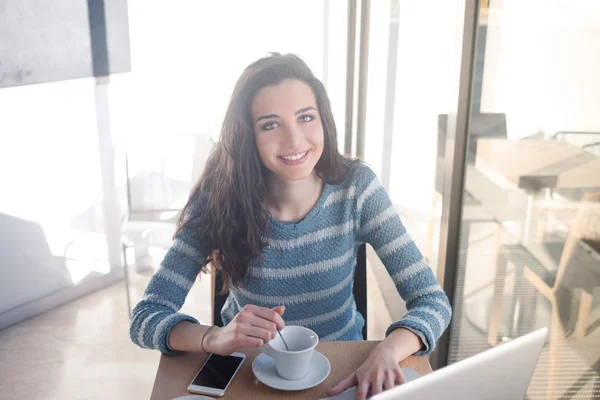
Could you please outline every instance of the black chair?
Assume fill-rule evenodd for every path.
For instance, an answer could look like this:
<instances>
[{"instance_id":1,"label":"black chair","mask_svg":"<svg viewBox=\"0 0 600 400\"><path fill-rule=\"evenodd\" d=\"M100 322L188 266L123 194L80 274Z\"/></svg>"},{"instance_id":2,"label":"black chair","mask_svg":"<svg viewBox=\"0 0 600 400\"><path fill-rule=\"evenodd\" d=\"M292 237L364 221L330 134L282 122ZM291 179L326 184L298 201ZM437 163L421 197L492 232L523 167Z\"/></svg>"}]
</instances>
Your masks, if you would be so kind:
<instances>
[{"instance_id":1,"label":"black chair","mask_svg":"<svg viewBox=\"0 0 600 400\"><path fill-rule=\"evenodd\" d=\"M358 312L363 316L365 323L362 333L365 340L367 337L367 285L366 262L366 245L362 244L359 248L357 256L357 263L355 273L353 288L353 292ZM219 326L223 326L223 322L221 316L221 311L227 299L227 294L219 294L223 287L223 282L221 273L217 270L214 281L213 290L213 324Z\"/></svg>"}]
</instances>

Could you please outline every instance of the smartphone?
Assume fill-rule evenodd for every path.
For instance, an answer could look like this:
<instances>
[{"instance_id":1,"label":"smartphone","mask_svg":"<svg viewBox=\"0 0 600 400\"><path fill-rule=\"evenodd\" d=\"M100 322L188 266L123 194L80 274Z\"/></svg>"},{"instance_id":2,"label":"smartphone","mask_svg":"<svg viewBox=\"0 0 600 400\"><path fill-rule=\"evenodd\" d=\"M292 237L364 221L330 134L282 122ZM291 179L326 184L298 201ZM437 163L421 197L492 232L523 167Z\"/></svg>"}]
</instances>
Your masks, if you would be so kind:
<instances>
[{"instance_id":1,"label":"smartphone","mask_svg":"<svg viewBox=\"0 0 600 400\"><path fill-rule=\"evenodd\" d=\"M223 396L225 392L246 358L245 354L236 352L228 356L222 356L214 354L210 354L208 358L194 378L188 387L188 391L192 393L209 395L219 397Z\"/></svg>"}]
</instances>

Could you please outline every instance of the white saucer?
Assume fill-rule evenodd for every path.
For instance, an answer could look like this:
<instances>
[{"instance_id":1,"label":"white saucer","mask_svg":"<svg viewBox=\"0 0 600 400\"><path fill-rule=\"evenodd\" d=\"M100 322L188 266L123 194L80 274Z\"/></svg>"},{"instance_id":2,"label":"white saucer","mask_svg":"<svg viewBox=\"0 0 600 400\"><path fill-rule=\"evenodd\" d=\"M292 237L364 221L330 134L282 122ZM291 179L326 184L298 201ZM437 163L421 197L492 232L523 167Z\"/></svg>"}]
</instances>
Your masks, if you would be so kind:
<instances>
[{"instance_id":1,"label":"white saucer","mask_svg":"<svg viewBox=\"0 0 600 400\"><path fill-rule=\"evenodd\" d=\"M253 362L252 367L253 372L257 379L264 384L275 389L290 391L295 391L308 389L318 385L324 381L329 375L331 368L329 361L324 355L317 351L314 351L310 368L306 376L297 380L289 380L281 378L276 371L274 361L263 353L257 356Z\"/></svg>"}]
</instances>

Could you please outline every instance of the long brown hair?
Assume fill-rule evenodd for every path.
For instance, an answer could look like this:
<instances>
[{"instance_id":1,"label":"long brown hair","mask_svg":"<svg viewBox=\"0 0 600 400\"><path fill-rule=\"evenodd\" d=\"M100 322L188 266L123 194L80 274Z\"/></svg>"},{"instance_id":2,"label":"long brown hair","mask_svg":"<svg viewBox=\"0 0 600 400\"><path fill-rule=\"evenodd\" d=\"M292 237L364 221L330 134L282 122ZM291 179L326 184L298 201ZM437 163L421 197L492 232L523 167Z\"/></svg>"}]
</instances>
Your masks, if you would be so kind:
<instances>
[{"instance_id":1,"label":"long brown hair","mask_svg":"<svg viewBox=\"0 0 600 400\"><path fill-rule=\"evenodd\" d=\"M324 131L324 151L314 169L325 182L332 184L339 183L346 178L352 160L341 155L337 146L337 134L329 100L323 85L300 58L291 54L272 53L248 66L237 81L223 122L219 138L208 159L200 179L192 190L188 201L178 219L177 234L184 226L198 230L201 246L208 255L204 261L203 268L209 262L222 271L226 292L229 281L236 287L246 278L252 260L260 257L266 244L269 214L265 206L266 187L264 170L256 145L251 115L251 104L257 92L266 86L276 85L287 79L301 80L310 86L314 92Z\"/></svg>"}]
</instances>

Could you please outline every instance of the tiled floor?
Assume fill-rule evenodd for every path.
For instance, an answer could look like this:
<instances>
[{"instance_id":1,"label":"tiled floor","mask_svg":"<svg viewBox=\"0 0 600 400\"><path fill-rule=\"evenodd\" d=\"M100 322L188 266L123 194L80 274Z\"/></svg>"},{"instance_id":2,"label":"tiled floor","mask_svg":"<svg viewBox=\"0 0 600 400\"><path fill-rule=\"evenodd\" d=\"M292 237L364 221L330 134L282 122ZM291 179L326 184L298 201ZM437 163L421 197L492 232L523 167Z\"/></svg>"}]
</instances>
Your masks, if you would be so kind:
<instances>
[{"instance_id":1,"label":"tiled floor","mask_svg":"<svg viewBox=\"0 0 600 400\"><path fill-rule=\"evenodd\" d=\"M3 400L44 399L149 399L160 356L158 352L139 348L130 341L128 333L128 319L124 283L119 283L24 322L0 331L0 396ZM182 310L207 323L210 319L210 277L204 274L192 289ZM369 336L374 339L382 337L390 320L377 289L373 286L370 290L369 319ZM141 297L151 273L133 275L131 281L131 294L134 302Z\"/></svg>"},{"instance_id":2,"label":"tiled floor","mask_svg":"<svg viewBox=\"0 0 600 400\"><path fill-rule=\"evenodd\" d=\"M119 283L29 320L0 331L0 354L1 398L7 399L149 399L160 353L139 348L130 341L128 333L128 318L124 283ZM204 279L192 289L185 309L202 319L208 317L208 308L201 305L205 297L206 282L210 293L210 280ZM138 299L148 280L147 276L133 276L132 295Z\"/></svg>"}]
</instances>

